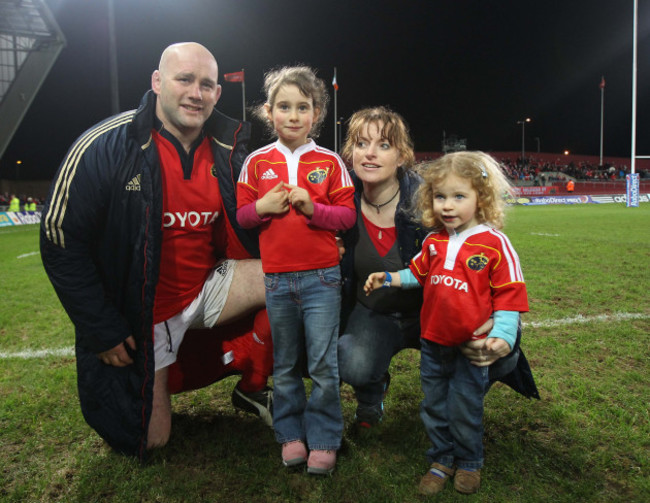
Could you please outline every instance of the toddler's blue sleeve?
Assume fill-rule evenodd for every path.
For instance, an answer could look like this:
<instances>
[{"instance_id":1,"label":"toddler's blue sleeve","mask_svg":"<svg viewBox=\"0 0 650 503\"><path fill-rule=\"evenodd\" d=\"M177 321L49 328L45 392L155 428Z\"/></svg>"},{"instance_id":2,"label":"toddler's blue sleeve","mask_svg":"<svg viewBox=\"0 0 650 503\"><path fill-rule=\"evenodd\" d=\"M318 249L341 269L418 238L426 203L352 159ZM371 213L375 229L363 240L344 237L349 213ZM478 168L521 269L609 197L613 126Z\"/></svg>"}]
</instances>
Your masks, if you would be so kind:
<instances>
[{"instance_id":1,"label":"toddler's blue sleeve","mask_svg":"<svg viewBox=\"0 0 650 503\"><path fill-rule=\"evenodd\" d=\"M509 345L511 349L514 347L516 340L518 324L519 324L519 312L515 311L494 311L494 326L488 335L488 338L500 338L506 341Z\"/></svg>"},{"instance_id":2,"label":"toddler's blue sleeve","mask_svg":"<svg viewBox=\"0 0 650 503\"><path fill-rule=\"evenodd\" d=\"M421 286L420 284L409 268L406 268L397 272L400 276L401 286L402 289L411 289L420 288Z\"/></svg>"}]
</instances>

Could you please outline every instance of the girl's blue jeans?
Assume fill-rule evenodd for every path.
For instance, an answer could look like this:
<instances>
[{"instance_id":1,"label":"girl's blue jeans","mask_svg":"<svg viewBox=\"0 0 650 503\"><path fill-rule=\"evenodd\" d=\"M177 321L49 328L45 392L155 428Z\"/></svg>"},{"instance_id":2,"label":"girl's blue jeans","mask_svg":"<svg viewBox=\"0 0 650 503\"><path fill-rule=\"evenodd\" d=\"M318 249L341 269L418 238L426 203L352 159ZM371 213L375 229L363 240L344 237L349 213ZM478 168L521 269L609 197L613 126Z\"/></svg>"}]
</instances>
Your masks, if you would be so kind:
<instances>
[{"instance_id":1,"label":"girl's blue jeans","mask_svg":"<svg viewBox=\"0 0 650 503\"><path fill-rule=\"evenodd\" d=\"M436 462L448 467L455 465L459 468L473 470L482 468L483 462L483 398L489 388L488 367L479 367L472 365L468 359L464 357L457 347L448 347L421 338L421 381L424 397L420 409L420 415L432 446L427 452L427 457L430 463Z\"/></svg>"},{"instance_id":2,"label":"girl's blue jeans","mask_svg":"<svg viewBox=\"0 0 650 503\"><path fill-rule=\"evenodd\" d=\"M273 375L274 393L273 421L276 438L279 443L302 440L313 450L338 450L341 443L343 424L339 392L339 378L337 358L337 345L341 297L341 278L339 266L329 268L295 272L265 274L266 300L273 341L274 371ZM307 367L312 383L310 398L306 398L301 360L305 351L307 356Z\"/></svg>"}]
</instances>

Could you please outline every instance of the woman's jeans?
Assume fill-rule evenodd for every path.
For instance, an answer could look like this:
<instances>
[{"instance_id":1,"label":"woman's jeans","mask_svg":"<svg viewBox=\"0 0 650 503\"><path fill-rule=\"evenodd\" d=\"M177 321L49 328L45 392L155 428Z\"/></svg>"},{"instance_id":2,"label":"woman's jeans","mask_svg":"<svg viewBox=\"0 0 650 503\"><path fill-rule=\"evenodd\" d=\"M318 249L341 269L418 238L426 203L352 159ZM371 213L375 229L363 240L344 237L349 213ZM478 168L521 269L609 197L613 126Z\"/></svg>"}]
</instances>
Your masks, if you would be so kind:
<instances>
[{"instance_id":1,"label":"woman's jeans","mask_svg":"<svg viewBox=\"0 0 650 503\"><path fill-rule=\"evenodd\" d=\"M337 359L337 349L341 296L340 292L341 278L339 265L331 268L294 272L265 274L266 301L273 342L274 370L273 378L274 390L273 420L276 439L280 443L303 439L311 450L338 450L341 443L343 424L339 392L339 379ZM307 357L307 367L312 383L311 394L307 402L301 362L305 350Z\"/></svg>"},{"instance_id":2,"label":"woman's jeans","mask_svg":"<svg viewBox=\"0 0 650 503\"><path fill-rule=\"evenodd\" d=\"M448 467L456 466L463 469L480 469L483 464L483 400L489 386L488 367L479 367L472 365L468 359L464 357L457 347L447 347L421 338L421 381L424 397L420 409L420 415L433 446L426 453L430 463L436 462Z\"/></svg>"},{"instance_id":3,"label":"woman's jeans","mask_svg":"<svg viewBox=\"0 0 650 503\"><path fill-rule=\"evenodd\" d=\"M377 415L380 419L382 412L382 402L385 389L385 376L393 356L403 349L408 348L420 349L420 330L419 315L404 317L399 314L383 314L375 312L357 302L338 342L339 373L343 381L353 386L358 403L357 416Z\"/></svg>"}]
</instances>

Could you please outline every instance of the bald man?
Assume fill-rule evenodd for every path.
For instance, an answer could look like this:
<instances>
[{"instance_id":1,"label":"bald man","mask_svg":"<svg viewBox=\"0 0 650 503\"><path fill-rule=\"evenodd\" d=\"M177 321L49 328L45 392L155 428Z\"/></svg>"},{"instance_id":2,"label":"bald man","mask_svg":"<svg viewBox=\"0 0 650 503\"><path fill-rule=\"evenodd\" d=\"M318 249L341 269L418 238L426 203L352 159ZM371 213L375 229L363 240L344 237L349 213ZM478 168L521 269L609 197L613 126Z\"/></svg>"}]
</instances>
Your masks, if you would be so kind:
<instances>
[{"instance_id":1,"label":"bald man","mask_svg":"<svg viewBox=\"0 0 650 503\"><path fill-rule=\"evenodd\" d=\"M138 109L109 118L88 130L71 146L52 184L41 222L41 254L48 275L75 328L79 395L84 418L116 450L144 458L147 449L167 444L171 429L171 408L168 381L170 368L176 368L179 349L188 329L218 327L254 314L264 306L264 284L256 236L240 228L236 222L235 183L245 157L251 125L231 119L214 109L221 95L216 58L203 46L196 43L177 43L165 49L151 80L152 90L145 94ZM259 347L235 343L236 351L250 352L255 358L233 393L233 404L266 418L270 416L272 393L266 386L271 356L270 339L252 335ZM227 367L231 361L249 361L248 354L220 354L216 344L214 356L225 376L234 370Z\"/></svg>"}]
</instances>

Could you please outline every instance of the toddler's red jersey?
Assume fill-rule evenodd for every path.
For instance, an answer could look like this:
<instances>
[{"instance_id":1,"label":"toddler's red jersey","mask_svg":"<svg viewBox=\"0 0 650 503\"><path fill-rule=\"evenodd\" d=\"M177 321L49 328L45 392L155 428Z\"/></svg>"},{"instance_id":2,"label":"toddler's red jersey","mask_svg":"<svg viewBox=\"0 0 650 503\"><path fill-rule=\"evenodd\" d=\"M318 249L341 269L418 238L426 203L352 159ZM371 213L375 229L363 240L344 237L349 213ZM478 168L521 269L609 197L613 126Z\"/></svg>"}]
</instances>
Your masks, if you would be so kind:
<instances>
[{"instance_id":1,"label":"toddler's red jersey","mask_svg":"<svg viewBox=\"0 0 650 503\"><path fill-rule=\"evenodd\" d=\"M495 310L528 312L527 294L518 256L506 235L485 225L479 225L458 234L450 235L446 230L430 233L424 240L421 252L412 259L410 269L424 288L424 298L421 313L422 337L446 346L454 346L471 339L474 330L486 322Z\"/></svg>"}]
</instances>

